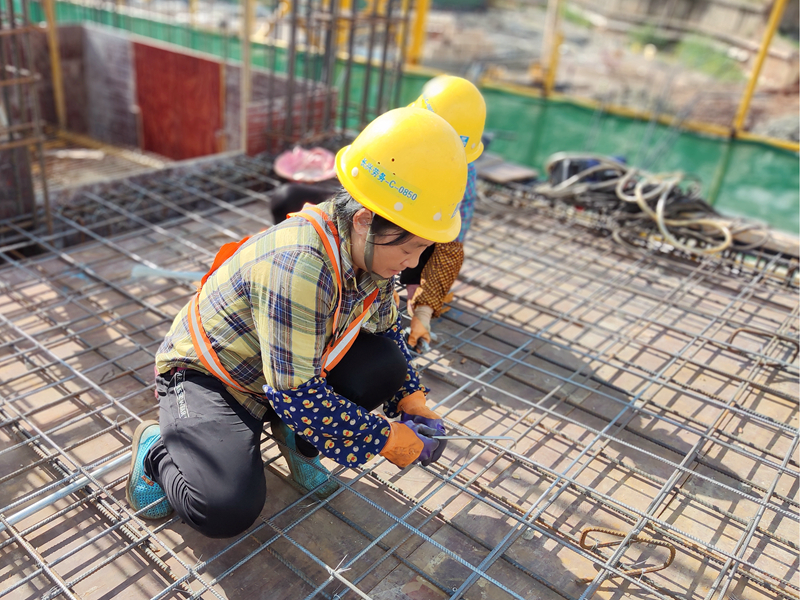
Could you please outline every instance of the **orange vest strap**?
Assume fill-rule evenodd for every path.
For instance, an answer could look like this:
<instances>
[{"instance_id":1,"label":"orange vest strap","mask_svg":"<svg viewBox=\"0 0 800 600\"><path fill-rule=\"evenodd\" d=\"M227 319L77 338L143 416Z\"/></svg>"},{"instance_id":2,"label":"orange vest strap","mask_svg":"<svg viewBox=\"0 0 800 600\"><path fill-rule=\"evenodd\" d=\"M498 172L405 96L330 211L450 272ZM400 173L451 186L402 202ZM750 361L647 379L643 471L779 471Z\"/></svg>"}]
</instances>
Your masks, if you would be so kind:
<instances>
[{"instance_id":1,"label":"orange vest strap","mask_svg":"<svg viewBox=\"0 0 800 600\"><path fill-rule=\"evenodd\" d=\"M321 360L323 371L326 374L337 365L342 358L348 351L357 338L362 323L365 318L369 308L378 296L379 290L375 290L363 301L362 312L342 333L338 338L332 338L331 342L326 349Z\"/></svg>"},{"instance_id":2,"label":"orange vest strap","mask_svg":"<svg viewBox=\"0 0 800 600\"><path fill-rule=\"evenodd\" d=\"M237 242L230 242L221 246L216 255L210 269L203 277L200 284L201 287L212 274L240 248L243 244L249 240L251 236L248 235Z\"/></svg>"},{"instance_id":3,"label":"orange vest strap","mask_svg":"<svg viewBox=\"0 0 800 600\"><path fill-rule=\"evenodd\" d=\"M316 206L307 204L301 212L288 215L301 217L308 220L316 230L334 267L335 282L339 290L339 296L332 329L332 337L322 356L322 368L324 376L338 363L354 342L369 308L377 298L379 290L375 290L364 300L361 314L337 337L337 330L342 302L343 288L340 259L340 239L335 225L328 215ZM251 236L247 236L240 241L227 243L220 248L210 269L202 279L197 293L192 299L188 308L189 329L195 351L199 359L206 369L225 384L246 393L253 393L239 385L223 367L202 325L199 307L200 291L208 278L244 244ZM322 227L323 222L328 227L328 232Z\"/></svg>"},{"instance_id":4,"label":"orange vest strap","mask_svg":"<svg viewBox=\"0 0 800 600\"><path fill-rule=\"evenodd\" d=\"M216 354L201 322L199 306L199 298L200 290L191 300L188 309L188 317L190 334L195 351L206 370L212 374L226 385L234 388L245 393L253 393L237 383L224 367Z\"/></svg>"}]
</instances>

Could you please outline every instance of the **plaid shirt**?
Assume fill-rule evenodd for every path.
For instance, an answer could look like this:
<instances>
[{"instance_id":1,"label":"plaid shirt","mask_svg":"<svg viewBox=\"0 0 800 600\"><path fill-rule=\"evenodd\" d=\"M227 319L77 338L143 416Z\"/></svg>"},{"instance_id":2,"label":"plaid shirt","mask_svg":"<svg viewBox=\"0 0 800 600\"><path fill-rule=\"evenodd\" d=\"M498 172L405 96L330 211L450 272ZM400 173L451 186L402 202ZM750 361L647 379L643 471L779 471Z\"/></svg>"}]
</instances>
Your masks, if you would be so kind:
<instances>
[{"instance_id":1,"label":"plaid shirt","mask_svg":"<svg viewBox=\"0 0 800 600\"><path fill-rule=\"evenodd\" d=\"M284 422L317 447L323 454L347 466L360 466L382 450L390 431L384 418L369 413L333 391L322 376L322 357L326 344L331 337L338 293L333 274L333 267L317 232L307 220L298 217L290 219L252 237L207 280L200 293L199 304L203 326L221 363L235 381L253 393L248 395L230 387L229 392L256 418L263 419L268 411L264 401L269 402ZM410 362L411 358L400 331L397 308L392 301L392 281L382 285L361 329L390 337L401 349L409 362L405 385L383 408L388 417L396 417L397 402L411 393L425 389ZM337 222L341 243L340 247L344 287L339 327L344 328L360 315L364 299L377 287L371 277L363 272L357 277L350 253L349 223ZM187 367L208 374L194 351L188 327L187 304L176 317L156 356L156 369L162 374L174 367ZM332 203L324 202L318 207L332 216Z\"/></svg>"}]
</instances>

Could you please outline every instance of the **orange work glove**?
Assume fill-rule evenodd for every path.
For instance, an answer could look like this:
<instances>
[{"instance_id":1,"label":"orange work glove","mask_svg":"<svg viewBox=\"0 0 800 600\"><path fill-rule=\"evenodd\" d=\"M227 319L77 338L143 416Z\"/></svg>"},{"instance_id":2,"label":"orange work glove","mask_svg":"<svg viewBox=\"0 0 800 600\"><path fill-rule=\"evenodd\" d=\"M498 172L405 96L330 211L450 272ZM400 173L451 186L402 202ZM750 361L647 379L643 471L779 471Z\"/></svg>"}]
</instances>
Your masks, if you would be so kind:
<instances>
[{"instance_id":1,"label":"orange work glove","mask_svg":"<svg viewBox=\"0 0 800 600\"><path fill-rule=\"evenodd\" d=\"M422 305L414 308L414 312L410 326L410 332L408 338L408 346L415 349L420 339L424 339L429 345L431 341L430 326L430 321L432 314L432 307Z\"/></svg>"},{"instance_id":2,"label":"orange work glove","mask_svg":"<svg viewBox=\"0 0 800 600\"><path fill-rule=\"evenodd\" d=\"M392 293L394 302L396 306L400 307L400 298L398 293L396 292L398 291L393 291Z\"/></svg>"},{"instance_id":3,"label":"orange work glove","mask_svg":"<svg viewBox=\"0 0 800 600\"><path fill-rule=\"evenodd\" d=\"M384 447L379 454L400 468L404 468L411 464L418 459L424 448L424 443L416 433L408 426L400 422L392 422L390 434Z\"/></svg>"},{"instance_id":4,"label":"orange work glove","mask_svg":"<svg viewBox=\"0 0 800 600\"><path fill-rule=\"evenodd\" d=\"M401 422L405 422L411 427L423 426L427 430L443 436L446 430L442 419L434 412L427 408L424 392L417 391L402 399L398 404L397 410L401 412ZM427 438L421 462L426 466L432 462L436 462L444 451L447 444L446 440L438 440L439 444L434 448L428 448Z\"/></svg>"},{"instance_id":5,"label":"orange work glove","mask_svg":"<svg viewBox=\"0 0 800 600\"><path fill-rule=\"evenodd\" d=\"M426 398L423 391L416 391L399 401L396 409L400 412L429 419L441 421L441 417L431 410L426 407Z\"/></svg>"}]
</instances>

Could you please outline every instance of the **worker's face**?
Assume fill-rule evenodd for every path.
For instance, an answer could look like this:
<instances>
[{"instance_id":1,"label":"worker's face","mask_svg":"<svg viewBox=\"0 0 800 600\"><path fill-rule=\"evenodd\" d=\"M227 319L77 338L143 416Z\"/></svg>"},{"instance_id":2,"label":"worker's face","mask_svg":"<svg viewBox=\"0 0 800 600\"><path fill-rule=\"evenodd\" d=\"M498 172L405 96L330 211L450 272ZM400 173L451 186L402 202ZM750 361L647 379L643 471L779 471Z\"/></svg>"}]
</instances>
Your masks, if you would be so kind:
<instances>
[{"instance_id":1,"label":"worker's face","mask_svg":"<svg viewBox=\"0 0 800 600\"><path fill-rule=\"evenodd\" d=\"M372 269L378 275L383 278L389 278L398 274L403 270L416 267L423 251L433 243L420 237L415 236L400 245L381 245L382 242L391 241L391 237L385 239L375 238L376 245L374 249Z\"/></svg>"},{"instance_id":2,"label":"worker's face","mask_svg":"<svg viewBox=\"0 0 800 600\"><path fill-rule=\"evenodd\" d=\"M416 267L423 251L434 243L414 235L400 244L392 245L383 245L395 238L391 236L375 236L373 254L372 271L381 278L389 278L400 273L403 269ZM367 235L373 213L363 208L354 217L352 237L352 259L357 268L366 271L365 257L364 253Z\"/></svg>"}]
</instances>

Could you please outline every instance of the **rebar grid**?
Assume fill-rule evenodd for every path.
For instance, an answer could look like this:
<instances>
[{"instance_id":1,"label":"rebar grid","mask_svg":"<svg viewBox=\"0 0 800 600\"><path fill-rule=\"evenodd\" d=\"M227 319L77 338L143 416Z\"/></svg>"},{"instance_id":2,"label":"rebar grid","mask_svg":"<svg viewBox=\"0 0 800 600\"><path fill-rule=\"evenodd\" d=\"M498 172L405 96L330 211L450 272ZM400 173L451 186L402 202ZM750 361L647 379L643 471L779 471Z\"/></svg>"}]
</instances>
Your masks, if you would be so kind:
<instances>
[{"instance_id":1,"label":"rebar grid","mask_svg":"<svg viewBox=\"0 0 800 600\"><path fill-rule=\"evenodd\" d=\"M141 419L157 417L152 378L153 357L175 313L193 294L193 285L165 279L132 279L134 265L203 271L220 244L267 227L271 218L263 194L274 185L267 164L237 156L200 169L133 178L75 195L53 215L55 234L28 231L11 220L0 224L14 238L0 246L0 484L0 597L242 598L400 598L423 594L434 597L578 598L649 594L658 598L798 598L798 553L797 293L769 276L769 261L759 270L733 277L722 260L676 261L656 250L636 251L594 234L546 207L525 213L490 204L480 206L467 243L467 258L449 311L433 324L439 340L417 362L434 403L453 433L514 436L517 444L452 440L439 464L399 471L380 457L358 471L330 465L342 488L324 503L294 487L270 436L263 443L269 499L259 521L245 534L229 541L203 538L174 518L161 523L143 523L123 499L131 432Z\"/></svg>"},{"instance_id":2,"label":"rebar grid","mask_svg":"<svg viewBox=\"0 0 800 600\"><path fill-rule=\"evenodd\" d=\"M151 170L158 164L164 165L170 163L168 159L138 150L134 151L119 148L91 140L82 140L80 144L70 139L67 133L64 139L52 139L43 144L43 165L51 192L62 188L84 186L99 182L131 176ZM34 164L33 171L37 171L38 167Z\"/></svg>"},{"instance_id":3,"label":"rebar grid","mask_svg":"<svg viewBox=\"0 0 800 600\"><path fill-rule=\"evenodd\" d=\"M58 249L91 240L93 235L105 238L140 228L143 223L156 223L183 216L202 222L219 210L238 210L240 215L247 216L232 203L247 198L268 202L264 193L281 183L272 176L270 165L242 157L229 159L209 159L198 161L196 165L148 173L108 184L100 184L79 188L79 192L64 189L55 196L56 210L62 218L54 226L53 235L46 235L42 229L34 230L34 236L19 233L24 218L0 222L0 251L28 255L39 250L39 239ZM254 217L262 229L270 224L270 219ZM222 237L230 237L230 232L222 232L219 226L215 226ZM213 257L212 249L203 251Z\"/></svg>"}]
</instances>

